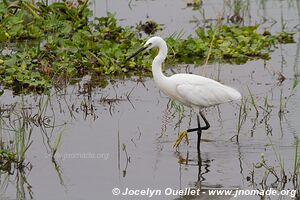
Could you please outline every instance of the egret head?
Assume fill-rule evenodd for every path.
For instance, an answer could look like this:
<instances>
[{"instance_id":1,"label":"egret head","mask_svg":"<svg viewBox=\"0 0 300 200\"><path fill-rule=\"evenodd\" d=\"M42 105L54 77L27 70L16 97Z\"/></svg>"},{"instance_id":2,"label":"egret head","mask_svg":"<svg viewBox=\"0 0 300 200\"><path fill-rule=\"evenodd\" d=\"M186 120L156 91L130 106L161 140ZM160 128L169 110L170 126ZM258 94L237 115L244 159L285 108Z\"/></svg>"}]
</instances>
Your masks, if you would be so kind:
<instances>
[{"instance_id":1,"label":"egret head","mask_svg":"<svg viewBox=\"0 0 300 200\"><path fill-rule=\"evenodd\" d=\"M147 40L147 41L142 48L141 48L136 52L128 58L125 60L127 61L136 56L140 53L145 50L148 50L156 47L157 48L161 47L161 44L164 43L165 43L163 39L161 37L155 36Z\"/></svg>"},{"instance_id":2,"label":"egret head","mask_svg":"<svg viewBox=\"0 0 300 200\"><path fill-rule=\"evenodd\" d=\"M164 41L161 37L155 36L153 37L152 37L149 39L147 41L144 45L144 49L145 48L148 50L156 47L159 48Z\"/></svg>"}]
</instances>

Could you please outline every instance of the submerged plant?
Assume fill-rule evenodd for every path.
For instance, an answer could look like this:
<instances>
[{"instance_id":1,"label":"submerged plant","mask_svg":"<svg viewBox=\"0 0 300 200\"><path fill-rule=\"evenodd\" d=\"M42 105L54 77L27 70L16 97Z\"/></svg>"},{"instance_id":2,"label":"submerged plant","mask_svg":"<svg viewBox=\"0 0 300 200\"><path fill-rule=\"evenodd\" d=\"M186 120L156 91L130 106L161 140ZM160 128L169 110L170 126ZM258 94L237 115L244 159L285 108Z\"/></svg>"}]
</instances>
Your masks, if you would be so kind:
<instances>
[{"instance_id":1,"label":"submerged plant","mask_svg":"<svg viewBox=\"0 0 300 200\"><path fill-rule=\"evenodd\" d=\"M154 21L150 20L144 23L140 22L137 26L136 28L137 30L145 32L148 35L152 35L161 30L162 30L161 26Z\"/></svg>"},{"instance_id":2,"label":"submerged plant","mask_svg":"<svg viewBox=\"0 0 300 200\"><path fill-rule=\"evenodd\" d=\"M1 145L0 154L0 170L6 172L12 175L15 169L19 169L23 170L23 169L28 163L25 162L25 155L32 143L31 136L32 132L32 128L27 129L25 124L23 123L17 125L17 127L12 127L12 132L14 132L14 139L9 141L5 146L5 142L4 141Z\"/></svg>"},{"instance_id":3,"label":"submerged plant","mask_svg":"<svg viewBox=\"0 0 300 200\"><path fill-rule=\"evenodd\" d=\"M299 140L297 137L295 145L295 153L294 168L292 178L294 188L297 189L297 193L299 197L300 195L300 163L299 146Z\"/></svg>"},{"instance_id":4,"label":"submerged plant","mask_svg":"<svg viewBox=\"0 0 300 200\"><path fill-rule=\"evenodd\" d=\"M256 177L260 180L262 181L258 184L264 189L273 188L280 190L279 191L286 189L287 189L287 185L290 181L293 186L293 190L292 191L289 187L291 197L295 197L295 199L298 199L300 194L299 186L300 182L300 169L299 146L299 140L300 139L296 138L295 147L295 152L294 169L290 173L286 173L286 168L284 164L283 157L281 157L270 140L272 148L275 154L277 164L274 165L276 166L271 165L265 158L264 154L261 154L261 158L259 162L255 164L252 173L251 171L252 177L252 181L253 186L256 186L254 178L255 178L255 172L259 169L264 169L264 175L261 177ZM250 182L251 178L248 178Z\"/></svg>"},{"instance_id":5,"label":"submerged plant","mask_svg":"<svg viewBox=\"0 0 300 200\"><path fill-rule=\"evenodd\" d=\"M194 11L195 10L196 10L200 8L203 2L201 1L203 0L189 0L191 1L187 2L187 7L192 7Z\"/></svg>"},{"instance_id":6,"label":"submerged plant","mask_svg":"<svg viewBox=\"0 0 300 200\"><path fill-rule=\"evenodd\" d=\"M15 153L12 152L6 149L3 149L3 147L1 147L0 152L0 171L2 171L6 172L11 173L12 169L11 170L12 166L13 163L17 163L16 157Z\"/></svg>"}]
</instances>

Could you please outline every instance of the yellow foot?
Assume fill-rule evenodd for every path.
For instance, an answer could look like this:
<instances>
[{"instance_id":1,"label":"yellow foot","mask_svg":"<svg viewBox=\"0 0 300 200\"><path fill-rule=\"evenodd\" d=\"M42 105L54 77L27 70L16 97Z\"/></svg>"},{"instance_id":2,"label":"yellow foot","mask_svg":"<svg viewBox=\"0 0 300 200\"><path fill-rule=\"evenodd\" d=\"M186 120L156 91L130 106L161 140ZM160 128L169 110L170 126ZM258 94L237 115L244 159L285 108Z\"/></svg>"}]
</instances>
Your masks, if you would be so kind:
<instances>
[{"instance_id":1,"label":"yellow foot","mask_svg":"<svg viewBox=\"0 0 300 200\"><path fill-rule=\"evenodd\" d=\"M177 148L181 142L184 137L186 138L187 145L188 143L189 145L188 133L187 130L183 131L182 133L180 133L174 145L173 146L174 149L176 147Z\"/></svg>"}]
</instances>

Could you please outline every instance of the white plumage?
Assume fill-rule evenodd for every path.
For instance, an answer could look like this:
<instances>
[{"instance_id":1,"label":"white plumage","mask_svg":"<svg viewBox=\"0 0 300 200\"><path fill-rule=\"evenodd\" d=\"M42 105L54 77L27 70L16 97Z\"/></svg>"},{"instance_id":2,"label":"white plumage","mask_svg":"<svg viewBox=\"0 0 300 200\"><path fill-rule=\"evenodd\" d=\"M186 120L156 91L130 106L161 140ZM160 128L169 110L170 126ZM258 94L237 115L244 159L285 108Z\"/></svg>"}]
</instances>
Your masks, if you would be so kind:
<instances>
[{"instance_id":1,"label":"white plumage","mask_svg":"<svg viewBox=\"0 0 300 200\"><path fill-rule=\"evenodd\" d=\"M188 106L195 107L197 106L201 108L206 107L212 106L231 101L240 99L241 97L240 93L235 90L236 89L231 88L211 79L191 74L177 74L170 77L169 80L174 82L176 85L176 89L178 94L178 98L182 98L179 101Z\"/></svg>"},{"instance_id":2,"label":"white plumage","mask_svg":"<svg viewBox=\"0 0 300 200\"><path fill-rule=\"evenodd\" d=\"M214 80L204 77L192 74L177 74L167 77L162 73L162 64L165 59L167 55L168 50L165 41L161 38L156 36L149 39L141 49L127 59L128 60L135 56L144 50L147 50L153 48L158 48L159 50L158 55L154 59L152 63L152 71L154 80L157 86L168 96L173 99L178 101L187 106L194 108L199 109L216 105L232 101L241 99L241 94L236 90L228 86L222 84ZM201 127L200 124L199 117L197 114L198 128L190 129L184 131L179 135L177 140L174 146L176 147L181 143L182 138L187 137L188 132L192 132L197 131L198 136L197 145L197 149L200 153L200 143L202 130L207 130L210 126L210 125L200 110L199 113L205 123L205 126Z\"/></svg>"},{"instance_id":3,"label":"white plumage","mask_svg":"<svg viewBox=\"0 0 300 200\"><path fill-rule=\"evenodd\" d=\"M167 46L165 42L162 38L158 37L152 37L144 44L144 49L149 49L157 47L159 51L158 55L154 59L152 65L152 71L155 83L166 95L182 103L187 106L195 108L202 108L216 105L240 99L241 95L238 91L228 86L222 84L214 80L204 77L193 74L176 74L169 77L166 77L162 72L161 66L167 55Z\"/></svg>"}]
</instances>

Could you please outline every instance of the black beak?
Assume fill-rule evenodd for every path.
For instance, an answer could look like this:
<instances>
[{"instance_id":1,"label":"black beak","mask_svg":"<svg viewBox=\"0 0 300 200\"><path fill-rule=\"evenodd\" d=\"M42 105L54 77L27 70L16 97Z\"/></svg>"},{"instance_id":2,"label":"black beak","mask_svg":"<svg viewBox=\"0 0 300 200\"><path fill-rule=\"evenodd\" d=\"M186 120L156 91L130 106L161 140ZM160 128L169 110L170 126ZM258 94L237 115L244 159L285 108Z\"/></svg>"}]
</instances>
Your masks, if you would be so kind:
<instances>
[{"instance_id":1,"label":"black beak","mask_svg":"<svg viewBox=\"0 0 300 200\"><path fill-rule=\"evenodd\" d=\"M151 44L150 44L146 46L141 48L136 52L132 55L125 60L127 61L136 56L140 53L148 48Z\"/></svg>"}]
</instances>

